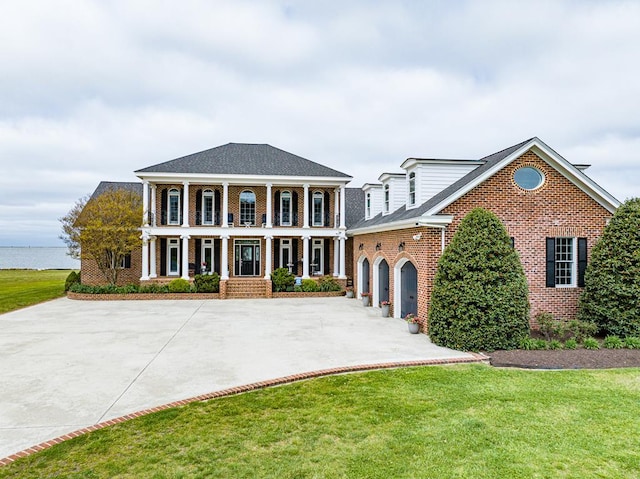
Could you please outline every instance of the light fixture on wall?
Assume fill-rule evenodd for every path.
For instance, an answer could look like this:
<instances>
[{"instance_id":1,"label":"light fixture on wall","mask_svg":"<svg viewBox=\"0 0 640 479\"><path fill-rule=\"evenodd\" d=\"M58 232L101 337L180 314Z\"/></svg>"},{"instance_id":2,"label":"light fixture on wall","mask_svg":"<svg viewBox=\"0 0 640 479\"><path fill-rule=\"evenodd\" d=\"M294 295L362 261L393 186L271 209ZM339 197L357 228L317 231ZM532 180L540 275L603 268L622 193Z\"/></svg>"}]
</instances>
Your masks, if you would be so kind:
<instances>
[{"instance_id":1,"label":"light fixture on wall","mask_svg":"<svg viewBox=\"0 0 640 479\"><path fill-rule=\"evenodd\" d=\"M359 244L359 249L360 251L364 249L363 248L364 244L362 243Z\"/></svg>"},{"instance_id":2,"label":"light fixture on wall","mask_svg":"<svg viewBox=\"0 0 640 479\"><path fill-rule=\"evenodd\" d=\"M376 245L376 251L379 251L381 248L381 244L379 241Z\"/></svg>"},{"instance_id":3,"label":"light fixture on wall","mask_svg":"<svg viewBox=\"0 0 640 479\"><path fill-rule=\"evenodd\" d=\"M399 242L398 249L399 253L400 252L404 251L405 243L403 240L400 244Z\"/></svg>"},{"instance_id":4,"label":"light fixture on wall","mask_svg":"<svg viewBox=\"0 0 640 479\"><path fill-rule=\"evenodd\" d=\"M413 234L413 238L415 241L419 241L420 240L422 236L422 232L420 232L418 233L414 235Z\"/></svg>"}]
</instances>

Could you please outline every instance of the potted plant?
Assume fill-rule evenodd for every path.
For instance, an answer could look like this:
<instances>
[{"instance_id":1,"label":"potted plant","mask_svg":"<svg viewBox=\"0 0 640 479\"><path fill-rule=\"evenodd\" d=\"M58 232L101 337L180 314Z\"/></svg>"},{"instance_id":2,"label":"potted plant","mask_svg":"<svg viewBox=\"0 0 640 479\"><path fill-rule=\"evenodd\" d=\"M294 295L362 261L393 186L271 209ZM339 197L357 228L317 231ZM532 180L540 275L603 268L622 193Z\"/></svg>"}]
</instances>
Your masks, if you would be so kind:
<instances>
[{"instance_id":1,"label":"potted plant","mask_svg":"<svg viewBox=\"0 0 640 479\"><path fill-rule=\"evenodd\" d=\"M371 293L367 292L366 292L361 293L361 294L363 305L364 306L366 307L369 306L371 297Z\"/></svg>"},{"instance_id":2,"label":"potted plant","mask_svg":"<svg viewBox=\"0 0 640 479\"><path fill-rule=\"evenodd\" d=\"M420 321L418 317L414 314L410 313L406 315L405 320L407 322L409 331L412 334L416 334L419 332L420 326Z\"/></svg>"},{"instance_id":3,"label":"potted plant","mask_svg":"<svg viewBox=\"0 0 640 479\"><path fill-rule=\"evenodd\" d=\"M353 298L354 296L354 294L353 287L347 287L346 290L346 297L349 298Z\"/></svg>"},{"instance_id":4,"label":"potted plant","mask_svg":"<svg viewBox=\"0 0 640 479\"><path fill-rule=\"evenodd\" d=\"M389 317L390 309L390 308L392 304L390 301L386 300L381 302L381 313L382 317Z\"/></svg>"}]
</instances>

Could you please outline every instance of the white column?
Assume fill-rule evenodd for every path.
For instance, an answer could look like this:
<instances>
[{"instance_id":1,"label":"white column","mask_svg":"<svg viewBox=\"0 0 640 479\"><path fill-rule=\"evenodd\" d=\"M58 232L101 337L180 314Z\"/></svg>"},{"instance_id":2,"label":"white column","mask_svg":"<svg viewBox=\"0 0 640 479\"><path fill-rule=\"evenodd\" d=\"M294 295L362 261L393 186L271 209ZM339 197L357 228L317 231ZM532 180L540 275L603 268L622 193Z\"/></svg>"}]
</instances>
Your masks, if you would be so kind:
<instances>
[{"instance_id":1,"label":"white column","mask_svg":"<svg viewBox=\"0 0 640 479\"><path fill-rule=\"evenodd\" d=\"M151 212L152 220L151 222L154 227L157 225L156 214L157 206L156 208L157 195L156 197L157 191L157 187L154 183L151 187L151 204L150 208Z\"/></svg>"},{"instance_id":2,"label":"white column","mask_svg":"<svg viewBox=\"0 0 640 479\"><path fill-rule=\"evenodd\" d=\"M334 191L334 224L334 228L338 228L339 226L340 208L339 210L340 202L340 190L341 189L337 188Z\"/></svg>"},{"instance_id":3,"label":"white column","mask_svg":"<svg viewBox=\"0 0 640 479\"><path fill-rule=\"evenodd\" d=\"M339 240L340 244L340 268L339 279L346 279L346 236L341 236Z\"/></svg>"},{"instance_id":4,"label":"white column","mask_svg":"<svg viewBox=\"0 0 640 479\"><path fill-rule=\"evenodd\" d=\"M266 191L267 196L266 201L266 228L272 228L272 184L267 182L266 186L267 190Z\"/></svg>"},{"instance_id":5,"label":"white column","mask_svg":"<svg viewBox=\"0 0 640 479\"><path fill-rule=\"evenodd\" d=\"M228 242L229 236L221 236L221 280L229 280L228 257ZM226 214L225 217L226 219Z\"/></svg>"},{"instance_id":6,"label":"white column","mask_svg":"<svg viewBox=\"0 0 640 479\"><path fill-rule=\"evenodd\" d=\"M182 245L182 278L188 280L189 280L189 241L190 235L181 235Z\"/></svg>"},{"instance_id":7,"label":"white column","mask_svg":"<svg viewBox=\"0 0 640 479\"><path fill-rule=\"evenodd\" d=\"M149 226L149 185L148 181L144 180L143 183L143 226Z\"/></svg>"},{"instance_id":8,"label":"white column","mask_svg":"<svg viewBox=\"0 0 640 479\"><path fill-rule=\"evenodd\" d=\"M142 238L142 268L140 281L145 281L149 279L149 248L148 237L146 233L143 233Z\"/></svg>"},{"instance_id":9,"label":"white column","mask_svg":"<svg viewBox=\"0 0 640 479\"><path fill-rule=\"evenodd\" d=\"M339 269L340 265L339 262L340 252L339 254L340 246L339 240L336 236L336 238L334 238L334 247L333 249L334 253L333 272L333 276L338 277L340 274Z\"/></svg>"},{"instance_id":10,"label":"white column","mask_svg":"<svg viewBox=\"0 0 640 479\"><path fill-rule=\"evenodd\" d=\"M228 223L228 189L229 183L224 181L223 186L223 209L222 216L223 214L222 223L222 227L226 228L229 226ZM228 277L226 278L222 278L224 279L228 279Z\"/></svg>"},{"instance_id":11,"label":"white column","mask_svg":"<svg viewBox=\"0 0 640 479\"><path fill-rule=\"evenodd\" d=\"M184 188L183 199L183 216L182 227L189 227L189 182L186 181L182 183Z\"/></svg>"},{"instance_id":12,"label":"white column","mask_svg":"<svg viewBox=\"0 0 640 479\"><path fill-rule=\"evenodd\" d=\"M303 244L303 273L302 278L307 279L310 277L309 272L309 257L310 253L309 248L309 244L310 236L302 236Z\"/></svg>"},{"instance_id":13,"label":"white column","mask_svg":"<svg viewBox=\"0 0 640 479\"><path fill-rule=\"evenodd\" d=\"M265 274L264 279L270 279L272 270L272 242L273 236L265 236Z\"/></svg>"},{"instance_id":14,"label":"white column","mask_svg":"<svg viewBox=\"0 0 640 479\"><path fill-rule=\"evenodd\" d=\"M149 277L151 278L155 278L157 277L156 254L156 243L155 236L151 238L155 238L150 241L150 273Z\"/></svg>"},{"instance_id":15,"label":"white column","mask_svg":"<svg viewBox=\"0 0 640 479\"><path fill-rule=\"evenodd\" d=\"M346 212L346 189L344 185L340 187L340 226L338 226L342 229L346 229L346 224L345 220Z\"/></svg>"},{"instance_id":16,"label":"white column","mask_svg":"<svg viewBox=\"0 0 640 479\"><path fill-rule=\"evenodd\" d=\"M304 184L303 187L304 187L303 202L303 228L309 228L309 184Z\"/></svg>"}]
</instances>

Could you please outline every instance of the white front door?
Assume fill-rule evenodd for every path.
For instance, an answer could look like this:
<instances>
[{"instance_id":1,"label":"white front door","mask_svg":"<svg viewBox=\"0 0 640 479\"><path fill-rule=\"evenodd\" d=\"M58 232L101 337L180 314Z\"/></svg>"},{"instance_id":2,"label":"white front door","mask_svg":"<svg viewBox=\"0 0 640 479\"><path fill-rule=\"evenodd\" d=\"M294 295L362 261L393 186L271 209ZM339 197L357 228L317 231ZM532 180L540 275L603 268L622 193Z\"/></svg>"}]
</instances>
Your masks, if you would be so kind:
<instances>
[{"instance_id":1,"label":"white front door","mask_svg":"<svg viewBox=\"0 0 640 479\"><path fill-rule=\"evenodd\" d=\"M324 255L324 239L313 239L312 256L312 275L323 275Z\"/></svg>"},{"instance_id":2,"label":"white front door","mask_svg":"<svg viewBox=\"0 0 640 479\"><path fill-rule=\"evenodd\" d=\"M167 259L167 267L168 275L180 275L180 247L178 239L169 239L167 246L168 250Z\"/></svg>"},{"instance_id":3,"label":"white front door","mask_svg":"<svg viewBox=\"0 0 640 479\"><path fill-rule=\"evenodd\" d=\"M293 265L292 261L291 250L291 239L282 239L280 243L280 250L279 255L280 263L279 261L280 267L287 268L291 274Z\"/></svg>"},{"instance_id":4,"label":"white front door","mask_svg":"<svg viewBox=\"0 0 640 479\"><path fill-rule=\"evenodd\" d=\"M202 257L201 274L209 274L213 272L214 248L214 244L212 239L205 239L202 243Z\"/></svg>"}]
</instances>

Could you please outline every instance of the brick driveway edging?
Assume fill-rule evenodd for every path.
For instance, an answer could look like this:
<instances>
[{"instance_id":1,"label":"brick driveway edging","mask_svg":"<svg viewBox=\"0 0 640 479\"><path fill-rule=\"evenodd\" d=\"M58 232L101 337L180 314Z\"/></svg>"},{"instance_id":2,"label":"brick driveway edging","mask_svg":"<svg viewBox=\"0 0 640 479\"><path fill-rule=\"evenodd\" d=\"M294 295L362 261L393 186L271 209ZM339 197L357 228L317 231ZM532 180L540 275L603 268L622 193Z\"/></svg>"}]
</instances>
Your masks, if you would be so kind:
<instances>
[{"instance_id":1,"label":"brick driveway edging","mask_svg":"<svg viewBox=\"0 0 640 479\"><path fill-rule=\"evenodd\" d=\"M317 378L348 373L374 370L391 369L407 367L443 365L470 363L486 363L490 360L487 356L477 353L469 353L473 357L463 358L435 359L371 364L331 368L296 374L225 389L154 407L135 412L68 433L48 441L35 445L4 458L0 458L0 467L11 464L17 460L49 448L55 445L82 435L146 415L172 408L186 405L195 402L200 402L218 398L231 396L261 389Z\"/></svg>"}]
</instances>

